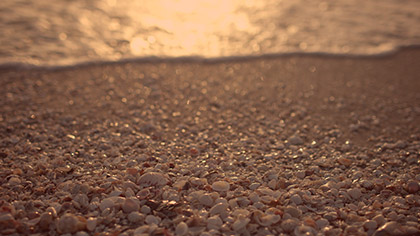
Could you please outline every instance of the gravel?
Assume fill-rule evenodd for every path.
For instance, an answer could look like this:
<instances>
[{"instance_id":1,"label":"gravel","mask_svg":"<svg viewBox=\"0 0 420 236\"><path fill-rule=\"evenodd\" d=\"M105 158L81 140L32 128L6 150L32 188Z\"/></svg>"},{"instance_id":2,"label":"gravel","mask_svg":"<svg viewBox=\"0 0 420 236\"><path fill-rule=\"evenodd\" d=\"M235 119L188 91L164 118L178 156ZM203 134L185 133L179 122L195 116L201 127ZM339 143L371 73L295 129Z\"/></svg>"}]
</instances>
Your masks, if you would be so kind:
<instances>
[{"instance_id":1,"label":"gravel","mask_svg":"<svg viewBox=\"0 0 420 236\"><path fill-rule=\"evenodd\" d=\"M115 65L101 65L50 70L37 69L27 70L0 69L0 235L46 234L51 235L156 235L341 235L417 234L420 229L420 170L419 166L420 134L420 103L418 78L409 72L420 67L412 54L406 53L393 60L289 57L236 62L210 63L130 63ZM317 67L316 73L304 68Z\"/></svg>"}]
</instances>

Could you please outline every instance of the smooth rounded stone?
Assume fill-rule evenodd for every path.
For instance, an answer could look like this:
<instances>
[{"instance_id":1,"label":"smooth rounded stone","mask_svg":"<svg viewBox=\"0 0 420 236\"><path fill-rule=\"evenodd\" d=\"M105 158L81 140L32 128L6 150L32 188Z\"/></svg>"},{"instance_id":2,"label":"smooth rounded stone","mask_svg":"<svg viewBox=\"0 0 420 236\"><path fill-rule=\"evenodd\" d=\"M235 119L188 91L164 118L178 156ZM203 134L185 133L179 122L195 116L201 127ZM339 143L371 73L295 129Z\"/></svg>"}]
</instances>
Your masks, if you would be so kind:
<instances>
[{"instance_id":1,"label":"smooth rounded stone","mask_svg":"<svg viewBox=\"0 0 420 236\"><path fill-rule=\"evenodd\" d=\"M163 174L162 173L154 172L148 172L140 176L140 177L137 182L138 185L145 186L151 186L162 187L168 184L169 182L168 178Z\"/></svg>"},{"instance_id":2,"label":"smooth rounded stone","mask_svg":"<svg viewBox=\"0 0 420 236\"><path fill-rule=\"evenodd\" d=\"M352 198L356 200L358 200L362 195L362 193L360 189L356 188L351 188L353 189L349 189L347 192L351 198Z\"/></svg>"},{"instance_id":3,"label":"smooth rounded stone","mask_svg":"<svg viewBox=\"0 0 420 236\"><path fill-rule=\"evenodd\" d=\"M81 194L77 194L74 199L77 202L84 208L88 207L89 205L89 199L87 195L83 193L79 193Z\"/></svg>"},{"instance_id":4,"label":"smooth rounded stone","mask_svg":"<svg viewBox=\"0 0 420 236\"><path fill-rule=\"evenodd\" d=\"M144 215L138 212L130 212L132 213L128 214L127 218L130 222L134 223L138 223L144 219L145 218Z\"/></svg>"},{"instance_id":5,"label":"smooth rounded stone","mask_svg":"<svg viewBox=\"0 0 420 236\"><path fill-rule=\"evenodd\" d=\"M251 192L253 193L249 194L248 198L254 203L256 203L260 201L260 197L259 196L256 192Z\"/></svg>"},{"instance_id":6,"label":"smooth rounded stone","mask_svg":"<svg viewBox=\"0 0 420 236\"><path fill-rule=\"evenodd\" d=\"M50 226L53 221L54 217L52 213L50 212L45 212L41 214L40 219L38 223L39 226L41 230L45 230L49 229Z\"/></svg>"},{"instance_id":7,"label":"smooth rounded stone","mask_svg":"<svg viewBox=\"0 0 420 236\"><path fill-rule=\"evenodd\" d=\"M199 200L199 202L205 206L212 206L214 202L213 198L208 194L204 194L200 196L198 200Z\"/></svg>"},{"instance_id":8,"label":"smooth rounded stone","mask_svg":"<svg viewBox=\"0 0 420 236\"><path fill-rule=\"evenodd\" d=\"M89 217L86 222L86 227L88 231L94 231L97 225L97 218L91 217Z\"/></svg>"},{"instance_id":9,"label":"smooth rounded stone","mask_svg":"<svg viewBox=\"0 0 420 236\"><path fill-rule=\"evenodd\" d=\"M179 236L186 235L188 232L188 226L185 222L181 222L176 226L175 231L176 235L181 235Z\"/></svg>"},{"instance_id":10,"label":"smooth rounded stone","mask_svg":"<svg viewBox=\"0 0 420 236\"><path fill-rule=\"evenodd\" d=\"M214 229L218 230L223 224L223 222L218 215L214 215L216 216L213 216L207 219L207 227L209 230Z\"/></svg>"},{"instance_id":11,"label":"smooth rounded stone","mask_svg":"<svg viewBox=\"0 0 420 236\"><path fill-rule=\"evenodd\" d=\"M151 212L151 208L149 206L145 205L143 205L140 210L141 213L145 214L149 214Z\"/></svg>"},{"instance_id":12,"label":"smooth rounded stone","mask_svg":"<svg viewBox=\"0 0 420 236\"><path fill-rule=\"evenodd\" d=\"M108 208L113 208L115 205L114 201L110 198L105 198L107 199L103 199L100 204L99 207L101 211L103 211Z\"/></svg>"},{"instance_id":13,"label":"smooth rounded stone","mask_svg":"<svg viewBox=\"0 0 420 236\"><path fill-rule=\"evenodd\" d=\"M217 181L212 184L212 189L217 191L220 192L224 192L229 190L230 188L230 184L228 182L224 181Z\"/></svg>"},{"instance_id":14,"label":"smooth rounded stone","mask_svg":"<svg viewBox=\"0 0 420 236\"><path fill-rule=\"evenodd\" d=\"M154 224L158 225L160 220L155 216L151 215L147 215L145 219L145 223L150 224L148 225L153 224Z\"/></svg>"},{"instance_id":15,"label":"smooth rounded stone","mask_svg":"<svg viewBox=\"0 0 420 236\"><path fill-rule=\"evenodd\" d=\"M375 231L373 235L374 236L394 235L402 235L403 232L401 232L401 227L397 222L393 221L386 223Z\"/></svg>"},{"instance_id":16,"label":"smooth rounded stone","mask_svg":"<svg viewBox=\"0 0 420 236\"><path fill-rule=\"evenodd\" d=\"M59 221L58 219L57 228L58 232L62 234L71 233L75 233L83 228L83 223L78 220L80 219L76 216L70 213L67 213L60 217Z\"/></svg>"},{"instance_id":17,"label":"smooth rounded stone","mask_svg":"<svg viewBox=\"0 0 420 236\"><path fill-rule=\"evenodd\" d=\"M300 223L297 219L293 218L289 219L287 219L281 222L280 226L286 233L290 233L294 231L296 227L298 227Z\"/></svg>"},{"instance_id":18,"label":"smooth rounded stone","mask_svg":"<svg viewBox=\"0 0 420 236\"><path fill-rule=\"evenodd\" d=\"M378 223L376 221L372 220L367 220L363 223L363 227L367 230L374 230L378 227Z\"/></svg>"},{"instance_id":19,"label":"smooth rounded stone","mask_svg":"<svg viewBox=\"0 0 420 236\"><path fill-rule=\"evenodd\" d=\"M228 204L224 203L219 203L215 205L209 210L209 214L212 215L221 214L221 213L226 211L228 207Z\"/></svg>"},{"instance_id":20,"label":"smooth rounded stone","mask_svg":"<svg viewBox=\"0 0 420 236\"><path fill-rule=\"evenodd\" d=\"M323 217L326 219L331 222L332 221L336 220L338 217L338 216L336 212L330 212L326 213Z\"/></svg>"},{"instance_id":21,"label":"smooth rounded stone","mask_svg":"<svg viewBox=\"0 0 420 236\"><path fill-rule=\"evenodd\" d=\"M376 221L379 227L380 226L382 225L385 224L386 220L384 216L382 215L378 215L374 217L373 216L372 220Z\"/></svg>"},{"instance_id":22,"label":"smooth rounded stone","mask_svg":"<svg viewBox=\"0 0 420 236\"><path fill-rule=\"evenodd\" d=\"M315 229L309 226L305 225L301 225L296 227L293 232L295 236L308 236L312 235L315 236L317 233Z\"/></svg>"},{"instance_id":23,"label":"smooth rounded stone","mask_svg":"<svg viewBox=\"0 0 420 236\"><path fill-rule=\"evenodd\" d=\"M290 198L291 201L297 205L299 205L303 203L302 198L301 199L300 195L296 194L293 194Z\"/></svg>"},{"instance_id":24,"label":"smooth rounded stone","mask_svg":"<svg viewBox=\"0 0 420 236\"><path fill-rule=\"evenodd\" d=\"M417 193L419 191L420 187L418 183L419 182L413 181L409 181L407 184L407 191L412 194Z\"/></svg>"},{"instance_id":25,"label":"smooth rounded stone","mask_svg":"<svg viewBox=\"0 0 420 236\"><path fill-rule=\"evenodd\" d=\"M264 226L269 226L278 222L281 218L279 215L267 214L260 212L262 211L256 210L258 211L254 211L253 217L254 219L259 225Z\"/></svg>"},{"instance_id":26,"label":"smooth rounded stone","mask_svg":"<svg viewBox=\"0 0 420 236\"><path fill-rule=\"evenodd\" d=\"M138 201L131 198L126 198L128 199L125 199L122 205L122 209L124 213L128 213L136 211L139 211L140 208L139 203Z\"/></svg>"},{"instance_id":27,"label":"smooth rounded stone","mask_svg":"<svg viewBox=\"0 0 420 236\"><path fill-rule=\"evenodd\" d=\"M301 218L300 217L302 214L301 210L298 209L298 208L291 206L286 206L288 207L284 208L284 213L288 213L289 214L293 217L297 218Z\"/></svg>"},{"instance_id":28,"label":"smooth rounded stone","mask_svg":"<svg viewBox=\"0 0 420 236\"><path fill-rule=\"evenodd\" d=\"M13 186L21 184L21 180L17 177L11 177L8 182L9 184L9 185Z\"/></svg>"},{"instance_id":29,"label":"smooth rounded stone","mask_svg":"<svg viewBox=\"0 0 420 236\"><path fill-rule=\"evenodd\" d=\"M241 214L237 216L237 218L232 225L232 229L236 232L246 227L246 226L250 221L251 220L244 215Z\"/></svg>"},{"instance_id":30,"label":"smooth rounded stone","mask_svg":"<svg viewBox=\"0 0 420 236\"><path fill-rule=\"evenodd\" d=\"M292 145L301 145L305 142L303 140L300 136L296 135L294 135L288 138L288 143Z\"/></svg>"},{"instance_id":31,"label":"smooth rounded stone","mask_svg":"<svg viewBox=\"0 0 420 236\"><path fill-rule=\"evenodd\" d=\"M329 225L329 221L326 219L322 218L317 220L316 221L315 223L319 229L321 229Z\"/></svg>"},{"instance_id":32,"label":"smooth rounded stone","mask_svg":"<svg viewBox=\"0 0 420 236\"><path fill-rule=\"evenodd\" d=\"M84 231L80 231L76 233L75 236L88 236L90 235L86 232Z\"/></svg>"}]
</instances>

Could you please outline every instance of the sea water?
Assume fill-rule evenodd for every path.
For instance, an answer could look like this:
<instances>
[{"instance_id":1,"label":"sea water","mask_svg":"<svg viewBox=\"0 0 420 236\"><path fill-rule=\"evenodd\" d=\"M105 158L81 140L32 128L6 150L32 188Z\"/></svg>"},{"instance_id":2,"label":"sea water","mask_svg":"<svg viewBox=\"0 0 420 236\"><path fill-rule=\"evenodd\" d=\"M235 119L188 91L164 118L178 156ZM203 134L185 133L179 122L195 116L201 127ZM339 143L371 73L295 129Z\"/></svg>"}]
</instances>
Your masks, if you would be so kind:
<instances>
[{"instance_id":1,"label":"sea water","mask_svg":"<svg viewBox=\"0 0 420 236\"><path fill-rule=\"evenodd\" d=\"M0 65L15 64L42 66L64 66L90 62L114 61L149 57L166 58L192 57L207 58L244 57L270 54L311 53L357 55L374 55L386 53L403 46L420 44L420 0L414 0L265 0L143 0L0 0Z\"/></svg>"}]
</instances>

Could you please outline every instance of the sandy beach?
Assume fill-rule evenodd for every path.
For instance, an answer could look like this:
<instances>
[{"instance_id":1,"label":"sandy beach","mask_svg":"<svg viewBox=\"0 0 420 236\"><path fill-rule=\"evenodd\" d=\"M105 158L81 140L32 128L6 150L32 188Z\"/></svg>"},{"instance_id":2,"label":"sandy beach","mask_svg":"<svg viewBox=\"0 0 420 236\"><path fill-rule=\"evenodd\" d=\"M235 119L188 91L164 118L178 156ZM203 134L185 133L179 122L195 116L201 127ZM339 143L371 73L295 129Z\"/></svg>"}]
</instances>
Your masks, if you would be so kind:
<instances>
[{"instance_id":1,"label":"sandy beach","mask_svg":"<svg viewBox=\"0 0 420 236\"><path fill-rule=\"evenodd\" d=\"M404 235L419 235L420 229L420 49L410 48L388 56L351 58L336 56L301 55L207 62L167 61L90 65L58 69L34 69L0 68L0 234L5 235L128 235Z\"/></svg>"}]
</instances>

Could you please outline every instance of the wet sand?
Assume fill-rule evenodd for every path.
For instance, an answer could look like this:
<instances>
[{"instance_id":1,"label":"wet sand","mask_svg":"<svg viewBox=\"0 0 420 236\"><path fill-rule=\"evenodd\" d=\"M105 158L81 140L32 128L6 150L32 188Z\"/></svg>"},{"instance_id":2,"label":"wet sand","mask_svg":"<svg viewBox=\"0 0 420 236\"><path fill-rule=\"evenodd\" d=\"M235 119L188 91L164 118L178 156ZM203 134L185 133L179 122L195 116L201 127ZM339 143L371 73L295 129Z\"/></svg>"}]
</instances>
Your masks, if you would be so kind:
<instances>
[{"instance_id":1,"label":"wet sand","mask_svg":"<svg viewBox=\"0 0 420 236\"><path fill-rule=\"evenodd\" d=\"M418 234L420 229L420 169L419 165L420 135L420 49L406 49L396 54L375 58L354 58L302 55L217 62L137 62L56 69L0 69L0 234L21 234L38 233L88 235L103 233L126 235L154 234L159 235L250 235L307 234L407 235Z\"/></svg>"}]
</instances>

